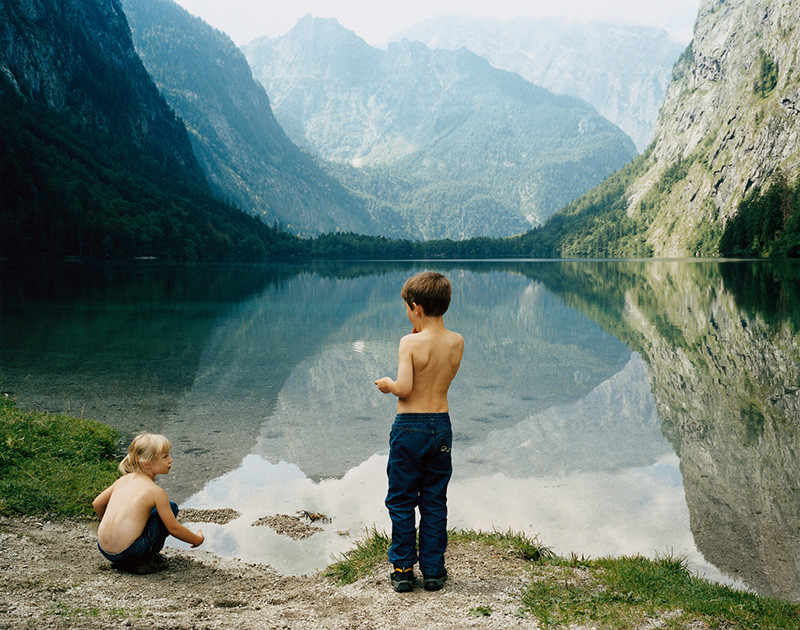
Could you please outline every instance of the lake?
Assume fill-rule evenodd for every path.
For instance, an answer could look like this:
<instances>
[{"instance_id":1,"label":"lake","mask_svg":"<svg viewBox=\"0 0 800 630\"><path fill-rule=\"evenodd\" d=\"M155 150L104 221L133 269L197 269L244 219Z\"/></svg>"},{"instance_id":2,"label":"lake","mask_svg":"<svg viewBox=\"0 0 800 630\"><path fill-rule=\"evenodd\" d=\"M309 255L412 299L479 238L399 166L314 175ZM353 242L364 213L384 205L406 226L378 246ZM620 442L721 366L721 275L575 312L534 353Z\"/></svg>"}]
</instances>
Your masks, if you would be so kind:
<instances>
[{"instance_id":1,"label":"lake","mask_svg":"<svg viewBox=\"0 0 800 630\"><path fill-rule=\"evenodd\" d=\"M800 263L783 262L657 261L439 261L431 263L317 263L267 266L137 265L115 266L0 266L0 390L29 407L87 416L117 427L127 440L141 430L165 433L173 443L173 469L160 483L183 508L233 508L242 515L226 525L202 524L208 551L267 564L288 574L319 570L371 528L390 531L384 500L389 431L397 400L376 391L375 378L395 375L398 339L411 330L398 292L407 276L427 268L444 272L453 282L454 298L444 322L466 338L464 359L449 396L454 429L454 475L449 489L450 527L525 531L562 555L682 554L694 571L720 581L790 600L800 600L800 359ZM318 512L330 518L314 536L298 541L254 522L266 515Z\"/></svg>"}]
</instances>

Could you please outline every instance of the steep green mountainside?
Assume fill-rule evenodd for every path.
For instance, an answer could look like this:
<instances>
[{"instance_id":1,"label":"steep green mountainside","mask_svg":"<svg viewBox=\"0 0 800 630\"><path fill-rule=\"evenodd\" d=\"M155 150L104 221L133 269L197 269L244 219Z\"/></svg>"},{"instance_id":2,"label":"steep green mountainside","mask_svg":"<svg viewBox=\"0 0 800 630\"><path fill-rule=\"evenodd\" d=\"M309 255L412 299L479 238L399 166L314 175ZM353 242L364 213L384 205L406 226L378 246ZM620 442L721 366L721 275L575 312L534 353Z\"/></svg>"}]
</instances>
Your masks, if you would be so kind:
<instances>
[{"instance_id":1,"label":"steep green mountainside","mask_svg":"<svg viewBox=\"0 0 800 630\"><path fill-rule=\"evenodd\" d=\"M165 259L256 260L283 255L290 238L213 198L192 152L186 130L157 91L136 54L121 7L116 0L0 0L0 238L0 258L48 258L74 256L99 259L144 256Z\"/></svg>"},{"instance_id":2,"label":"steep green mountainside","mask_svg":"<svg viewBox=\"0 0 800 630\"><path fill-rule=\"evenodd\" d=\"M671 76L671 69L684 46L670 39L666 31L658 28L559 18L513 18L506 21L455 15L440 15L424 21L395 35L392 40L399 41L405 39L422 42L431 48L454 50L465 47L489 61L494 67L517 73L531 82L559 94L569 94L583 99L595 106L599 112L630 135L641 151L652 141L658 112Z\"/></svg>"},{"instance_id":3,"label":"steep green mountainside","mask_svg":"<svg viewBox=\"0 0 800 630\"><path fill-rule=\"evenodd\" d=\"M105 132L112 136L126 138L138 149L169 169L181 169L201 180L201 175L183 126L159 94L133 48L125 18L117 2L34 0L0 0L0 71L16 92L26 100L43 103L53 112L74 114L76 121L85 128Z\"/></svg>"},{"instance_id":4,"label":"steep green mountainside","mask_svg":"<svg viewBox=\"0 0 800 630\"><path fill-rule=\"evenodd\" d=\"M515 243L523 253L538 252L553 256L602 256L653 255L659 257L707 256L800 256L800 58L800 6L788 0L702 0L693 40L676 64L657 128L656 139L642 156L591 192L565 208L543 229L533 231Z\"/></svg>"},{"instance_id":5,"label":"steep green mountainside","mask_svg":"<svg viewBox=\"0 0 800 630\"><path fill-rule=\"evenodd\" d=\"M352 186L380 202L398 206L412 231L411 236L430 238L510 235L537 224L631 159L637 153L631 139L588 104L573 97L554 95L514 74L492 68L487 61L466 50L453 51L431 50L419 43L391 44L386 51L375 49L334 21L305 17L284 37L258 39L244 48L255 77L267 87L277 120L295 142L331 160L358 168L358 172L338 173ZM467 232L454 222L485 226L482 232ZM453 216L454 209L470 208L469 217Z\"/></svg>"},{"instance_id":6,"label":"steep green mountainside","mask_svg":"<svg viewBox=\"0 0 800 630\"><path fill-rule=\"evenodd\" d=\"M122 0L137 50L160 91L186 124L197 157L210 182L225 198L269 223L279 222L289 232L307 234L341 230L377 234L375 223L365 209L365 203L320 169L310 156L300 151L286 136L275 120L264 88L254 80L244 56L228 37L187 12L171 0Z\"/></svg>"}]
</instances>

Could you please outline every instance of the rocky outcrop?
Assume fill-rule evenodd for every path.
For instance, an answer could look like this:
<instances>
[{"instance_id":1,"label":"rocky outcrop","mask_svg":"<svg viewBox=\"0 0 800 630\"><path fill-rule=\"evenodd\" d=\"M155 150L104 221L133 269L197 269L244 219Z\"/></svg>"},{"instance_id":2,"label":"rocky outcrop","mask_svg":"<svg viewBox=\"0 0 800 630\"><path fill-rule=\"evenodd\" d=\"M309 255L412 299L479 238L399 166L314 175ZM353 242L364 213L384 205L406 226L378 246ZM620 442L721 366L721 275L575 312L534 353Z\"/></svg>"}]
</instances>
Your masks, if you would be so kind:
<instances>
[{"instance_id":1,"label":"rocky outcrop","mask_svg":"<svg viewBox=\"0 0 800 630\"><path fill-rule=\"evenodd\" d=\"M135 51L125 17L118 0L0 0L0 73L9 87L25 98L43 103L56 112L70 114L88 128L111 134L122 143L129 141L164 165L187 170L202 178L184 127L160 95Z\"/></svg>"},{"instance_id":2,"label":"rocky outcrop","mask_svg":"<svg viewBox=\"0 0 800 630\"><path fill-rule=\"evenodd\" d=\"M702 0L692 43L678 61L660 114L650 168L629 189L628 215L642 215L649 226L646 236L655 256L677 257L699 253L713 253L713 249L700 250L697 244L704 230L720 233L727 220L735 214L744 195L755 187L762 187L779 174L793 181L800 173L800 79L797 71L799 50L800 6L790 0Z\"/></svg>"}]
</instances>

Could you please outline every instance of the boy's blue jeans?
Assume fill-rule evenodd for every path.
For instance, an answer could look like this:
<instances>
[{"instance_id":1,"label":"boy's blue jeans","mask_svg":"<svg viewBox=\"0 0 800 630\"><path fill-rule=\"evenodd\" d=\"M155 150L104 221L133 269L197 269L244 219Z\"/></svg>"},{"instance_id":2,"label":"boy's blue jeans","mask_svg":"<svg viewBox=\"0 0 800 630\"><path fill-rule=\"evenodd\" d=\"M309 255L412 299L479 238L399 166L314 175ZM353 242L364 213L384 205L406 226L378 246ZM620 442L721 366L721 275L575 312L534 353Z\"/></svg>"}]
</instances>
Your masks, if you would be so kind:
<instances>
[{"instance_id":1,"label":"boy's blue jeans","mask_svg":"<svg viewBox=\"0 0 800 630\"><path fill-rule=\"evenodd\" d=\"M419 560L420 569L424 576L438 576L444 573L444 555L447 544L447 516L446 491L452 472L451 454L452 444L452 430L448 413L397 413L390 434L390 450L387 470L389 487L385 503L392 521L392 541L388 556L391 564L404 568L412 567ZM419 537L419 557L416 548L415 510L418 506L420 514Z\"/></svg>"},{"instance_id":2,"label":"boy's blue jeans","mask_svg":"<svg viewBox=\"0 0 800 630\"><path fill-rule=\"evenodd\" d=\"M127 567L135 565L150 558L162 550L168 534L166 527L158 514L157 509L153 508L141 534L130 546L121 552L114 554L104 551L98 543L98 548L102 555L115 565L122 567ZM174 515L177 516L179 510L177 504L170 500L170 506Z\"/></svg>"}]
</instances>

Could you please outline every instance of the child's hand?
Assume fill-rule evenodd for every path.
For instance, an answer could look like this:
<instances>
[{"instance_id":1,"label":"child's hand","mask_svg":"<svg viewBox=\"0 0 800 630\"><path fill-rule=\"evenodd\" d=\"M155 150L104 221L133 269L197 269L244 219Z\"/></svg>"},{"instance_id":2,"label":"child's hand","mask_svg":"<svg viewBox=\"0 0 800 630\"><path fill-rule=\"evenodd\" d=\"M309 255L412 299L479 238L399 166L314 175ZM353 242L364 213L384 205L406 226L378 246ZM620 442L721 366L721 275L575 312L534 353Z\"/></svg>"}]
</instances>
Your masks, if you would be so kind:
<instances>
[{"instance_id":1,"label":"child's hand","mask_svg":"<svg viewBox=\"0 0 800 630\"><path fill-rule=\"evenodd\" d=\"M201 530L198 530L197 535L199 536L200 540L196 544L192 544L190 548L195 548L201 546L204 541L204 536Z\"/></svg>"},{"instance_id":2,"label":"child's hand","mask_svg":"<svg viewBox=\"0 0 800 630\"><path fill-rule=\"evenodd\" d=\"M385 394L391 392L391 388L392 380L388 377L384 377L379 379L374 382L380 391Z\"/></svg>"}]
</instances>

